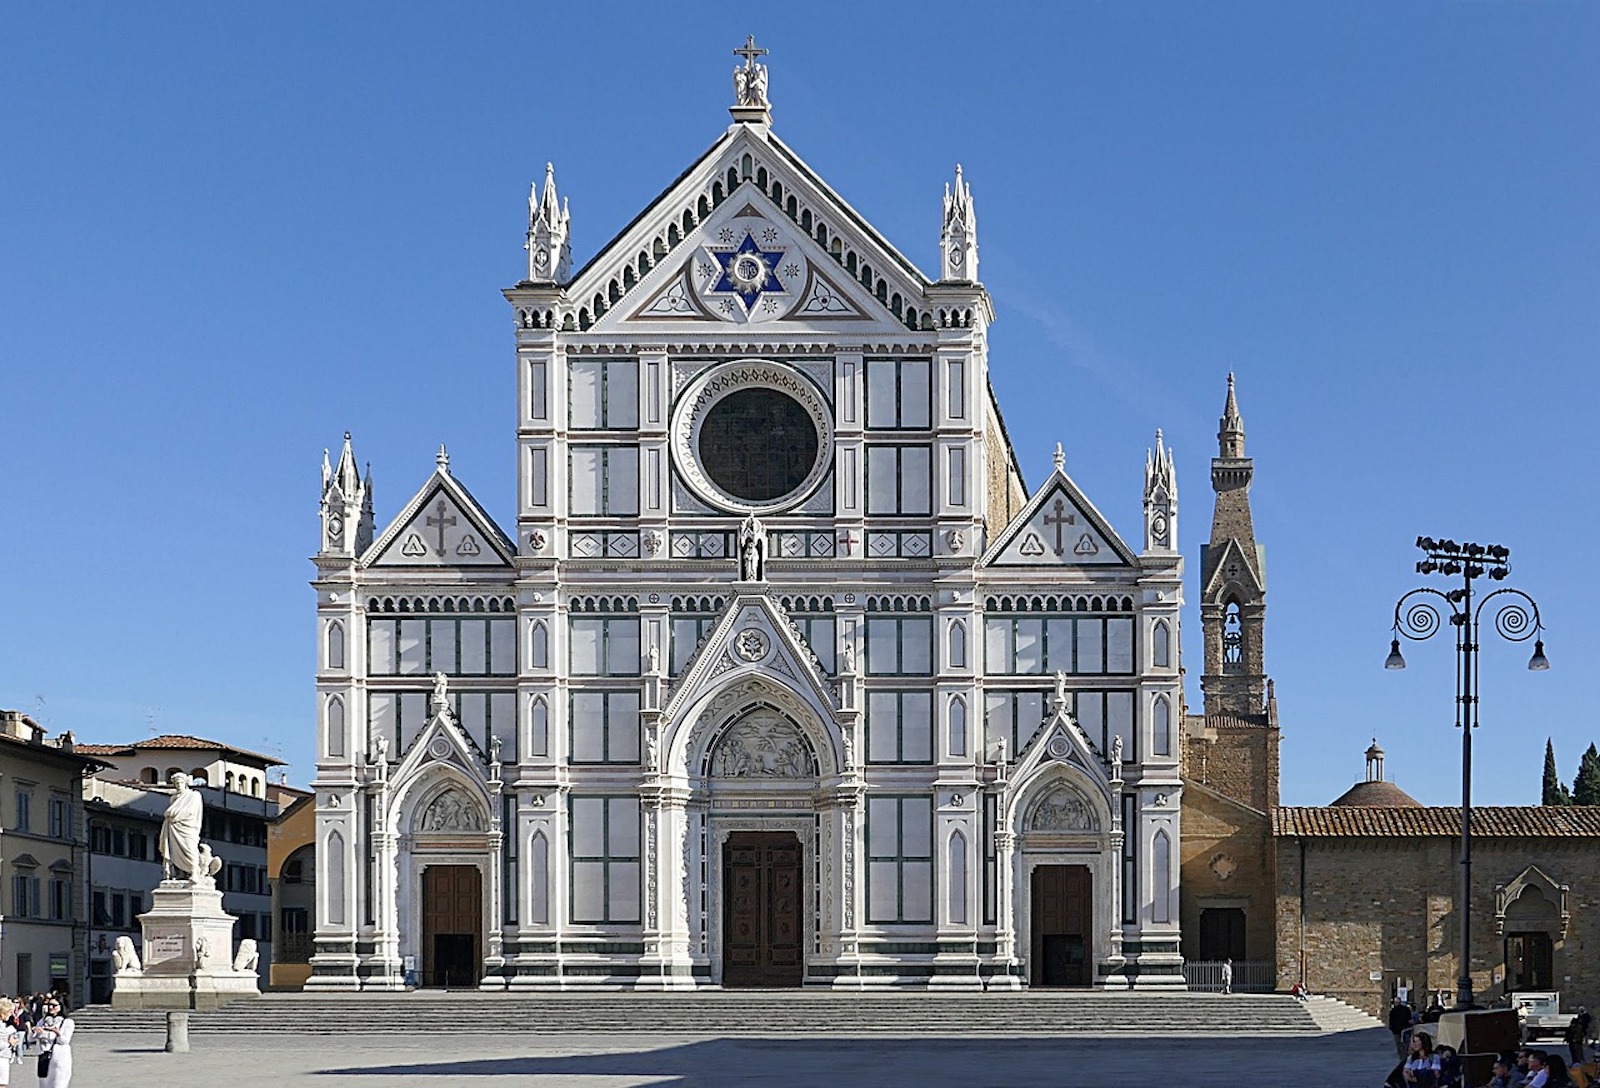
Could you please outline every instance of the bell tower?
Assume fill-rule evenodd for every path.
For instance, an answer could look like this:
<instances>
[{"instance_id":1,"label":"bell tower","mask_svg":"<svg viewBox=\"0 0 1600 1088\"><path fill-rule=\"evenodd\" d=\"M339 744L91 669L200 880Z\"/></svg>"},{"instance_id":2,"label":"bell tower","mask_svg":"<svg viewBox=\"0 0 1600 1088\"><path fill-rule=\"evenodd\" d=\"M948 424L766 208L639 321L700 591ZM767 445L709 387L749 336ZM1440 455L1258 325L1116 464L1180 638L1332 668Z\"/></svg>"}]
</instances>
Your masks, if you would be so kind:
<instances>
[{"instance_id":1,"label":"bell tower","mask_svg":"<svg viewBox=\"0 0 1600 1088\"><path fill-rule=\"evenodd\" d=\"M1245 455L1245 430L1237 403L1234 377L1230 372L1225 406L1218 433L1219 455L1212 460L1211 479L1216 498L1210 540L1202 549L1200 609L1204 643L1204 670L1201 683L1206 717L1226 716L1267 725L1269 713L1275 719L1275 708L1270 707L1270 686L1264 670L1264 628L1266 585L1264 548L1255 539L1249 496L1254 461Z\"/></svg>"}]
</instances>

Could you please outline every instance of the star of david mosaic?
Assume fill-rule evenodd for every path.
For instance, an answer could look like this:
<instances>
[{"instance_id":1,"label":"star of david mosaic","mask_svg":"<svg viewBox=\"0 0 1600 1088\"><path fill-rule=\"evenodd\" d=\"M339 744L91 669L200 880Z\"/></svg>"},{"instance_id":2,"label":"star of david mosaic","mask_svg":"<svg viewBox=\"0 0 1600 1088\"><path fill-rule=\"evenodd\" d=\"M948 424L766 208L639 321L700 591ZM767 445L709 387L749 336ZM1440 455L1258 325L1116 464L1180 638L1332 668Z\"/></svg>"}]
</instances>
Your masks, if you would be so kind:
<instances>
[{"instance_id":1,"label":"star of david mosaic","mask_svg":"<svg viewBox=\"0 0 1600 1088\"><path fill-rule=\"evenodd\" d=\"M712 294L737 295L748 311L755 306L764 292L782 292L786 290L775 271L787 250L781 249L763 250L748 230L744 239L733 251L713 253L721 268L721 274L711 289Z\"/></svg>"}]
</instances>

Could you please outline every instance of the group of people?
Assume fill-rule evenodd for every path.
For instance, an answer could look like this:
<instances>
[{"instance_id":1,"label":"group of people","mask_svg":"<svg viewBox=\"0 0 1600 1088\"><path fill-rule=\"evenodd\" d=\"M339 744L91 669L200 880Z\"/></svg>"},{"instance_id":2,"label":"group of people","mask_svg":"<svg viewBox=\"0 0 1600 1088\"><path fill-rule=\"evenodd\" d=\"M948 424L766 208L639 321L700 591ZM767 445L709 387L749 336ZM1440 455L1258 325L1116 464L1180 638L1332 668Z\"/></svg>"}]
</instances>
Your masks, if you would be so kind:
<instances>
[{"instance_id":1,"label":"group of people","mask_svg":"<svg viewBox=\"0 0 1600 1088\"><path fill-rule=\"evenodd\" d=\"M1564 1032L1570 1060L1560 1054L1529 1046L1497 1056L1490 1079L1482 1084L1468 1079L1463 1059L1451 1045L1435 1045L1435 1036L1431 1030L1445 1010L1438 1001L1419 1014L1408 1004L1398 998L1390 1010L1387 1022L1402 1061L1388 1081L1389 1088L1589 1088L1600 1085L1600 1062L1586 1060L1594 1021L1583 1006Z\"/></svg>"},{"instance_id":2,"label":"group of people","mask_svg":"<svg viewBox=\"0 0 1600 1088\"><path fill-rule=\"evenodd\" d=\"M11 1066L22 1063L30 1054L36 1059L36 1072L40 1088L68 1088L72 1074L71 1042L75 1022L64 1014L64 1002L58 994L40 993L30 996L20 995L15 999L0 997L0 1059L0 1086L9 1085Z\"/></svg>"}]
</instances>

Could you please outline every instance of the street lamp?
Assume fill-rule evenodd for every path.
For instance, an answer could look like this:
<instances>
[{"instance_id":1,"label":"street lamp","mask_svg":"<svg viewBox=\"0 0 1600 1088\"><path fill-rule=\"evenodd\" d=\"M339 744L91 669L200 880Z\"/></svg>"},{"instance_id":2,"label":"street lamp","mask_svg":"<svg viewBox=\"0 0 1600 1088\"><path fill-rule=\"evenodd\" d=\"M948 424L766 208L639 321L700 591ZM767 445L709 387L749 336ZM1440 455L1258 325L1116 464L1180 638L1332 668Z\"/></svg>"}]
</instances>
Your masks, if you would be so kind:
<instances>
[{"instance_id":1,"label":"street lamp","mask_svg":"<svg viewBox=\"0 0 1600 1088\"><path fill-rule=\"evenodd\" d=\"M1433 596L1445 601L1450 624L1456 628L1457 683L1456 688L1456 725L1462 732L1461 874L1457 907L1460 923L1460 970L1456 1005L1463 1010L1474 1006L1470 964L1471 812L1472 731L1478 726L1478 661L1480 624L1486 609L1492 612L1492 629L1507 641L1522 642L1534 637L1535 647L1527 668L1541 672L1550 668L1541 639L1542 624L1536 602L1524 591L1506 586L1490 591L1474 605L1473 581L1482 576L1501 582L1509 575L1509 549L1500 545L1464 544L1422 536L1415 541L1426 557L1415 565L1418 573L1462 577L1461 587L1443 591L1421 586L1404 594L1396 603L1391 650L1385 662L1386 669L1397 670L1407 667L1400 648L1400 637L1422 642L1441 630L1442 610L1426 597Z\"/></svg>"}]
</instances>

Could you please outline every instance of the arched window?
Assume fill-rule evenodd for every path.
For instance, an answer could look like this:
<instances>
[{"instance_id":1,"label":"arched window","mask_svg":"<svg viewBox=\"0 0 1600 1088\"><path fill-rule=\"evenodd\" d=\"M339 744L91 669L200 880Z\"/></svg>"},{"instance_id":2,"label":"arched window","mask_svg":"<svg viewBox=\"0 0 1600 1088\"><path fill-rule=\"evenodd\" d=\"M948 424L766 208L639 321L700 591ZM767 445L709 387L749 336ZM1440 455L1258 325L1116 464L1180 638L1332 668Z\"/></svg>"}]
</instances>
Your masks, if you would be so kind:
<instances>
[{"instance_id":1,"label":"arched window","mask_svg":"<svg viewBox=\"0 0 1600 1088\"><path fill-rule=\"evenodd\" d=\"M1170 907L1171 889L1171 872L1170 839L1165 830L1158 830L1154 836L1152 846L1152 921L1156 923L1169 923L1171 919Z\"/></svg>"},{"instance_id":2,"label":"arched window","mask_svg":"<svg viewBox=\"0 0 1600 1088\"><path fill-rule=\"evenodd\" d=\"M345 716L343 700L339 697L334 695L328 700L326 715L327 752L330 757L343 757L345 753Z\"/></svg>"},{"instance_id":3,"label":"arched window","mask_svg":"<svg viewBox=\"0 0 1600 1088\"><path fill-rule=\"evenodd\" d=\"M343 925L345 921L345 911L346 859L344 853L344 841L341 834L336 830L329 833L326 846L327 870L326 916L330 925Z\"/></svg>"},{"instance_id":4,"label":"arched window","mask_svg":"<svg viewBox=\"0 0 1600 1088\"><path fill-rule=\"evenodd\" d=\"M251 780L251 791L253 796L258 797L262 797L262 780L254 776Z\"/></svg>"},{"instance_id":5,"label":"arched window","mask_svg":"<svg viewBox=\"0 0 1600 1088\"><path fill-rule=\"evenodd\" d=\"M327 666L331 669L343 669L345 665L345 634L343 626L339 621L334 621L329 624L327 640Z\"/></svg>"},{"instance_id":6,"label":"arched window","mask_svg":"<svg viewBox=\"0 0 1600 1088\"><path fill-rule=\"evenodd\" d=\"M1170 628L1167 622L1159 619L1154 626L1152 634L1152 666L1159 668L1167 668L1171 666L1171 635Z\"/></svg>"},{"instance_id":7,"label":"arched window","mask_svg":"<svg viewBox=\"0 0 1600 1088\"><path fill-rule=\"evenodd\" d=\"M549 638L546 624L537 620L532 625L530 632L530 657L529 664L531 668L538 669L548 668L549 655Z\"/></svg>"},{"instance_id":8,"label":"arched window","mask_svg":"<svg viewBox=\"0 0 1600 1088\"><path fill-rule=\"evenodd\" d=\"M139 777L141 782L148 784L153 784L157 783L158 773L154 767L146 767L141 769Z\"/></svg>"},{"instance_id":9,"label":"arched window","mask_svg":"<svg viewBox=\"0 0 1600 1088\"><path fill-rule=\"evenodd\" d=\"M958 829L950 837L948 850L949 922L955 925L967 925L968 871L966 837Z\"/></svg>"},{"instance_id":10,"label":"arched window","mask_svg":"<svg viewBox=\"0 0 1600 1088\"><path fill-rule=\"evenodd\" d=\"M205 768L194 768L189 772L191 780L191 785L198 787L209 785L207 772Z\"/></svg>"},{"instance_id":11,"label":"arched window","mask_svg":"<svg viewBox=\"0 0 1600 1088\"><path fill-rule=\"evenodd\" d=\"M1241 611L1237 601L1229 601L1225 607L1222 631L1223 670L1226 674L1244 672L1243 637Z\"/></svg>"},{"instance_id":12,"label":"arched window","mask_svg":"<svg viewBox=\"0 0 1600 1088\"><path fill-rule=\"evenodd\" d=\"M164 778L167 783L171 783L174 776L183 773L181 767L172 766L167 768Z\"/></svg>"},{"instance_id":13,"label":"arched window","mask_svg":"<svg viewBox=\"0 0 1600 1088\"><path fill-rule=\"evenodd\" d=\"M531 839L529 851L530 899L530 921L534 924L544 925L549 923L549 897L548 842L543 832L535 832Z\"/></svg>"},{"instance_id":14,"label":"arched window","mask_svg":"<svg viewBox=\"0 0 1600 1088\"><path fill-rule=\"evenodd\" d=\"M1170 756L1172 745L1171 703L1167 696L1159 694L1154 701L1152 717L1152 741L1154 753L1159 756Z\"/></svg>"},{"instance_id":15,"label":"arched window","mask_svg":"<svg viewBox=\"0 0 1600 1088\"><path fill-rule=\"evenodd\" d=\"M953 756L963 756L967 754L967 710L965 700L959 696L955 696L950 699L949 710L949 731L948 736L949 754Z\"/></svg>"},{"instance_id":16,"label":"arched window","mask_svg":"<svg viewBox=\"0 0 1600 1088\"><path fill-rule=\"evenodd\" d=\"M958 620L950 624L948 654L950 667L963 669L967 667L967 634L965 624Z\"/></svg>"},{"instance_id":17,"label":"arched window","mask_svg":"<svg viewBox=\"0 0 1600 1088\"><path fill-rule=\"evenodd\" d=\"M234 788L234 776L233 772L229 771L225 773L224 789L231 792Z\"/></svg>"},{"instance_id":18,"label":"arched window","mask_svg":"<svg viewBox=\"0 0 1600 1088\"><path fill-rule=\"evenodd\" d=\"M534 697L530 713L531 739L531 754L536 757L549 757L548 705L543 697Z\"/></svg>"}]
</instances>

